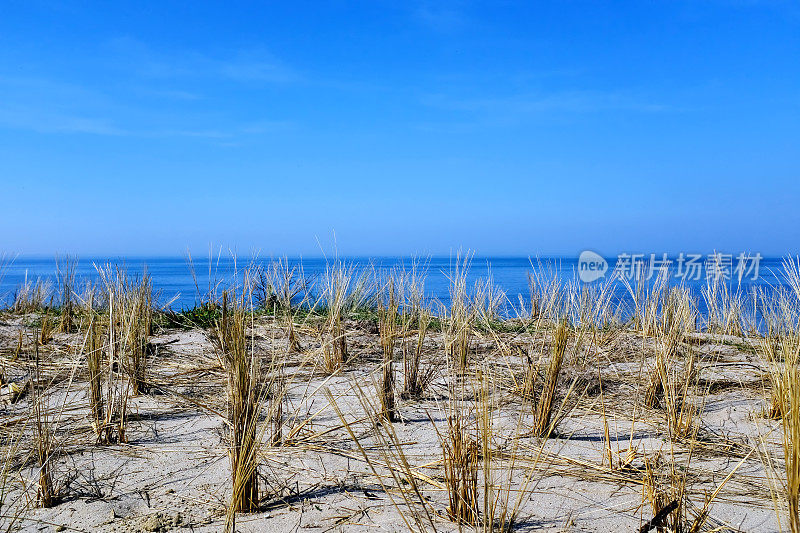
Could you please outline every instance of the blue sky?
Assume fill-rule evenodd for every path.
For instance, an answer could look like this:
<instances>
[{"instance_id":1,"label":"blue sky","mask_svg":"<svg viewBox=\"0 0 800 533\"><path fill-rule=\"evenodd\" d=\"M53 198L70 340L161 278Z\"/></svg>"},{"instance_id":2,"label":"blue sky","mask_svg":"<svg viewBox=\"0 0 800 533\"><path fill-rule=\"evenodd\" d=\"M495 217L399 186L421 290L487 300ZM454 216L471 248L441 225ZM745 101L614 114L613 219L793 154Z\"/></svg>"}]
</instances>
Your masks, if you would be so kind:
<instances>
[{"instance_id":1,"label":"blue sky","mask_svg":"<svg viewBox=\"0 0 800 533\"><path fill-rule=\"evenodd\" d=\"M485 255L577 255L580 250L662 252L752 251L774 256L797 252L800 230L800 5L796 1L498 2L149 2L59 2L6 0L0 10L0 249L28 254L179 254L187 248L206 250L209 243L265 254L316 254L335 245L344 254L446 254L461 246Z\"/></svg>"}]
</instances>

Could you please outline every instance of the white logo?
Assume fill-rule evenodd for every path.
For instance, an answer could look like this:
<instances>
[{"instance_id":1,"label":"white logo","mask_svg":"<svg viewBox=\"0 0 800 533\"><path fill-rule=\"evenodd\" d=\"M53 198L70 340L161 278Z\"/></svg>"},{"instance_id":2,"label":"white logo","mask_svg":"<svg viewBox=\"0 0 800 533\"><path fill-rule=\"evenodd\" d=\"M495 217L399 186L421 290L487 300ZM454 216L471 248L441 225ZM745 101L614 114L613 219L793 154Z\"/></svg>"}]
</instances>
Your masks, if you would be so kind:
<instances>
[{"instance_id":1,"label":"white logo","mask_svg":"<svg viewBox=\"0 0 800 533\"><path fill-rule=\"evenodd\" d=\"M586 250L580 253L578 264L578 272L580 280L586 283L590 283L604 276L608 269L608 262L601 256L594 252Z\"/></svg>"}]
</instances>

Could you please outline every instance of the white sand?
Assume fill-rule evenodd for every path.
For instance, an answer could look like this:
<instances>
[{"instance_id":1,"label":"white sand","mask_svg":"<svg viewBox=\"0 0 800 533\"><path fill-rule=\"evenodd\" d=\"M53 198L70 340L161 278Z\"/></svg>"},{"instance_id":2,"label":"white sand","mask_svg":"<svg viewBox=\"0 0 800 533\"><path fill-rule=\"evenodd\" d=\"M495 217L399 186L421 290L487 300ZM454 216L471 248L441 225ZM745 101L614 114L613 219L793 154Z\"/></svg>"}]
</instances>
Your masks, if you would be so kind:
<instances>
[{"instance_id":1,"label":"white sand","mask_svg":"<svg viewBox=\"0 0 800 533\"><path fill-rule=\"evenodd\" d=\"M57 432L60 454L55 466L55 480L63 489L63 501L51 509L26 508L21 518L22 531L80 530L84 531L221 531L230 490L230 471L226 448L224 374L203 331L171 331L153 337L160 349L152 361L150 377L160 392L132 399L128 444L96 446L87 415L85 371L75 363L80 334L59 335L43 349L43 359L61 363L57 370L62 376L77 368L73 383L60 379L51 390L54 400L69 398ZM605 454L600 399L596 393L583 396L550 440L521 437L517 471L509 483L512 501L522 494L518 525L521 530L560 531L635 531L654 514L648 503L643 506L643 460L660 452L665 465L673 448L678 465L686 463L686 443L670 445L662 411L646 411L637 405L645 387L640 376L643 341L628 333L609 338L591 357L601 360L605 405L615 463L631 457L628 469L609 469ZM315 337L300 335L308 354L291 354L287 374L292 375L283 432L315 413L295 445L263 449L261 464L263 511L237 516L238 531L402 531L407 527L392 500L405 509L394 481L380 468L388 492L384 491L322 392L328 386L349 421L364 416L352 384L357 383L372 397L371 375L379 365L380 344L377 338L351 327L348 346L356 359L340 374L331 378L299 364L318 356ZM763 372L757 357L730 344L743 340L702 337L701 378L712 387L702 414L701 442L694 447L687 484L690 501L697 509L744 457L748 457L712 503L706 531L724 525L735 531L778 531L778 524L761 452L752 452L762 434L781 476L779 423L760 417L764 407ZM447 386L443 375L424 400L399 400L400 421L394 427L412 468L436 484L419 481L438 531L459 530L446 516L447 496L442 489L441 449L430 416L442 431L446 429ZM498 381L495 446L509 451L507 437L514 434L520 404L518 396L500 386L510 384L511 370L519 372L519 357L502 355L491 338L484 338L476 360L489 361ZM35 501L37 469L30 463L13 472L6 484L4 512ZM8 361L24 319L7 316L0 318L0 342L7 378L23 381L30 361ZM283 330L264 318L256 330L258 351L267 354L284 349ZM21 427L7 422L30 411L29 397L2 408L5 440ZM368 422L358 422L352 428L376 465L383 460ZM441 336L432 333L426 345L428 358L442 358ZM577 370L574 363L565 371L564 386L577 371L594 380L597 366L593 361L588 370ZM509 345L527 346L531 339L526 335L503 334ZM28 430L16 455L23 458L31 441ZM526 493L519 492L529 477Z\"/></svg>"}]
</instances>

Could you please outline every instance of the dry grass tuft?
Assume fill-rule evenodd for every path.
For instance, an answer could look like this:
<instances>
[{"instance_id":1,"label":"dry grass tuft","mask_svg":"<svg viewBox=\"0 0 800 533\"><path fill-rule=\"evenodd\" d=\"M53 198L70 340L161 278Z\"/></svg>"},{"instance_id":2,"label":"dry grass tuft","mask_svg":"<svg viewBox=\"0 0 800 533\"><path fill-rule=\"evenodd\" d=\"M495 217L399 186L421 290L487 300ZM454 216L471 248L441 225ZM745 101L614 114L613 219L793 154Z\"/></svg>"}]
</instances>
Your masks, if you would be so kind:
<instances>
[{"instance_id":1,"label":"dry grass tuft","mask_svg":"<svg viewBox=\"0 0 800 533\"><path fill-rule=\"evenodd\" d=\"M296 301L299 296L307 293L305 278L303 274L302 265L290 267L288 258L283 257L272 263L267 275L267 283L274 297L274 308L276 316L279 310L283 318L287 333L288 350L292 352L301 352L303 348L297 335L294 321L297 309L304 304ZM305 296L301 299L305 301Z\"/></svg>"},{"instance_id":2,"label":"dry grass tuft","mask_svg":"<svg viewBox=\"0 0 800 533\"><path fill-rule=\"evenodd\" d=\"M344 324L350 301L351 285L355 274L354 265L348 265L338 260L326 264L325 271L323 275L323 292L322 296L328 316L326 326L329 339L324 348L324 358L323 365L325 370L330 373L336 372L344 366L348 359L346 332Z\"/></svg>"},{"instance_id":3,"label":"dry grass tuft","mask_svg":"<svg viewBox=\"0 0 800 533\"><path fill-rule=\"evenodd\" d=\"M543 386L534 410L533 434L539 436L547 436L554 430L551 420L554 400L559 378L564 360L570 332L569 322L564 318L559 323L554 335L554 342L551 356L544 380ZM533 388L532 384L526 388Z\"/></svg>"},{"instance_id":4,"label":"dry grass tuft","mask_svg":"<svg viewBox=\"0 0 800 533\"><path fill-rule=\"evenodd\" d=\"M441 440L445 480L449 503L446 514L455 522L471 525L479 524L478 503L478 475L481 470L480 459L480 446L466 426L468 418L464 412L457 407L452 407L447 419L448 424L446 433Z\"/></svg>"},{"instance_id":5,"label":"dry grass tuft","mask_svg":"<svg viewBox=\"0 0 800 533\"><path fill-rule=\"evenodd\" d=\"M58 281L60 296L60 311L61 311L58 331L62 333L70 333L74 330L76 317L75 312L74 292L75 286L75 277L77 265L77 260L68 256L61 258L56 257L56 277Z\"/></svg>"},{"instance_id":6,"label":"dry grass tuft","mask_svg":"<svg viewBox=\"0 0 800 533\"><path fill-rule=\"evenodd\" d=\"M153 312L152 303L153 295L152 280L146 272L139 278L129 278L124 268L108 266L97 267L107 292L108 307L107 311L110 342L110 354L109 365L119 364L129 378L133 394L136 395L148 392L149 385L147 373L148 338L151 333Z\"/></svg>"},{"instance_id":7,"label":"dry grass tuft","mask_svg":"<svg viewBox=\"0 0 800 533\"><path fill-rule=\"evenodd\" d=\"M232 479L232 495L226 519L226 529L235 530L236 512L253 512L259 509L258 455L261 438L258 427L260 410L266 395L260 375L259 360L248 341L247 329L252 316L252 291L249 275L246 271L243 289L238 295L234 292L230 300L227 291L222 292L221 317L211 337L227 374L227 395L229 434L229 451Z\"/></svg>"},{"instance_id":8,"label":"dry grass tuft","mask_svg":"<svg viewBox=\"0 0 800 533\"><path fill-rule=\"evenodd\" d=\"M152 320L152 281L146 272L140 280L133 281L124 288L120 302L122 306L122 348L125 355L124 366L132 382L132 391L135 396L149 391L147 372L148 338L151 332Z\"/></svg>"},{"instance_id":9,"label":"dry grass tuft","mask_svg":"<svg viewBox=\"0 0 800 533\"><path fill-rule=\"evenodd\" d=\"M669 394L667 409L683 408L686 390L694 376L694 354L692 353L685 368L685 372L681 375L675 372L680 368L678 359L680 345L687 333L692 330L696 317L693 305L685 289L676 287L668 291L659 291L658 294L664 294L661 307L661 314L654 318L647 329L649 334L654 337L656 345L655 366L651 372L644 398L644 403L647 408L653 409L662 406L665 394ZM683 383L683 394L679 394L679 382Z\"/></svg>"},{"instance_id":10,"label":"dry grass tuft","mask_svg":"<svg viewBox=\"0 0 800 533\"><path fill-rule=\"evenodd\" d=\"M471 304L467 288L467 278L473 254L468 253L462 257L459 253L447 276L450 282L450 306L449 313L445 322L445 338L446 348L451 364L460 372L464 372L468 366L470 346L474 319L474 308Z\"/></svg>"},{"instance_id":11,"label":"dry grass tuft","mask_svg":"<svg viewBox=\"0 0 800 533\"><path fill-rule=\"evenodd\" d=\"M99 444L105 444L111 442L110 429L110 421L106 417L106 413L103 389L104 381L108 379L109 370L104 363L102 339L103 335L99 317L91 310L87 313L89 317L86 330L85 349L88 373L89 397L89 409L93 427ZM87 308L91 309L92 300L90 297ZM113 386L113 382L106 385Z\"/></svg>"},{"instance_id":12,"label":"dry grass tuft","mask_svg":"<svg viewBox=\"0 0 800 533\"><path fill-rule=\"evenodd\" d=\"M706 332L737 336L742 336L744 332L744 304L743 297L740 291L732 291L721 276L712 276L707 279L706 285L702 290L702 295L705 302L707 311L705 319ZM721 268L718 256L714 257L715 264L711 267L717 269Z\"/></svg>"},{"instance_id":13,"label":"dry grass tuft","mask_svg":"<svg viewBox=\"0 0 800 533\"><path fill-rule=\"evenodd\" d=\"M32 405L32 414L34 429L34 444L39 471L38 479L37 502L39 506L46 508L54 506L57 502L58 497L53 480L53 458L55 446L52 432L53 425L42 386L43 381L40 370L39 346L34 342L34 354L35 362L31 401Z\"/></svg>"},{"instance_id":14,"label":"dry grass tuft","mask_svg":"<svg viewBox=\"0 0 800 533\"><path fill-rule=\"evenodd\" d=\"M29 313L41 311L45 306L51 295L52 286L50 281L38 279L35 282L27 278L27 271L22 285L18 288L14 296L14 302L12 306L12 311L16 313Z\"/></svg>"},{"instance_id":15,"label":"dry grass tuft","mask_svg":"<svg viewBox=\"0 0 800 533\"><path fill-rule=\"evenodd\" d=\"M389 422L393 422L397 420L393 364L394 352L397 337L398 319L398 311L400 298L396 280L391 275L385 284L384 297L379 304L379 332L383 359L381 367L382 372L379 388L379 396L381 403L381 413L383 418Z\"/></svg>"},{"instance_id":16,"label":"dry grass tuft","mask_svg":"<svg viewBox=\"0 0 800 533\"><path fill-rule=\"evenodd\" d=\"M401 395L404 398L418 398L422 397L439 372L439 365L431 364L425 367L422 366L424 344L431 321L431 312L423 303L413 308L413 314L408 315L404 323L407 327L413 319L417 326L413 344L404 341L402 346L403 358L404 388ZM406 332L410 328L406 327Z\"/></svg>"},{"instance_id":17,"label":"dry grass tuft","mask_svg":"<svg viewBox=\"0 0 800 533\"><path fill-rule=\"evenodd\" d=\"M401 277L404 288L405 300L401 313L401 330L400 334L403 364L404 386L401 396L406 399L415 398L421 398L438 373L440 365L430 364L423 368L423 351L424 345L432 319L432 312L424 294L424 282L427 270L427 266L415 260L412 264L410 272L403 272Z\"/></svg>"},{"instance_id":18,"label":"dry grass tuft","mask_svg":"<svg viewBox=\"0 0 800 533\"><path fill-rule=\"evenodd\" d=\"M530 315L532 319L541 320L558 320L566 316L569 297L568 291L557 272L557 265L550 263L544 263L538 259L536 265L531 261L531 270L528 274L528 283L530 299Z\"/></svg>"},{"instance_id":19,"label":"dry grass tuft","mask_svg":"<svg viewBox=\"0 0 800 533\"><path fill-rule=\"evenodd\" d=\"M766 302L770 307L766 314L769 321L767 332L762 340L761 349L768 366L771 385L768 411L766 414L772 418L780 419L782 432L782 448L784 459L786 507L788 514L790 530L794 533L800 533L800 323L797 318L800 307L800 262L790 258L784 261L784 275L792 293L780 295L777 300Z\"/></svg>"},{"instance_id":20,"label":"dry grass tuft","mask_svg":"<svg viewBox=\"0 0 800 533\"><path fill-rule=\"evenodd\" d=\"M146 376L146 360L147 340L150 330L152 313L151 300L151 284L147 275L140 281L129 279L124 269L107 265L96 267L106 290L105 326L107 333L107 355L103 371L106 375L105 425L99 427L104 441L122 443L127 442L128 408L131 394L144 393L148 387Z\"/></svg>"},{"instance_id":21,"label":"dry grass tuft","mask_svg":"<svg viewBox=\"0 0 800 533\"><path fill-rule=\"evenodd\" d=\"M782 419L782 440L785 463L786 485L786 494L790 528L793 533L800 533L800 369L798 365L798 352L800 352L800 339L795 338L792 343L793 352L790 360L787 360L783 383L784 400L782 407L784 415Z\"/></svg>"},{"instance_id":22,"label":"dry grass tuft","mask_svg":"<svg viewBox=\"0 0 800 533\"><path fill-rule=\"evenodd\" d=\"M43 346L47 344L52 340L54 331L54 325L50 315L49 308L42 317L41 320L41 326L38 334L36 338L38 344Z\"/></svg>"}]
</instances>

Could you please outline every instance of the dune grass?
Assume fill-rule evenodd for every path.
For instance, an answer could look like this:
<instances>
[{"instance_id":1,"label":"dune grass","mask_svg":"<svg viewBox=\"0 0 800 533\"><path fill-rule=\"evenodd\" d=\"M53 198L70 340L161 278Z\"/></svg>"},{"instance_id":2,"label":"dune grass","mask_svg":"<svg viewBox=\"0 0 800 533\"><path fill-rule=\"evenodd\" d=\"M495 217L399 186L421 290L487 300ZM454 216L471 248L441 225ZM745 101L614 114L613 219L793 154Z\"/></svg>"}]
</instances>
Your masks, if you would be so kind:
<instances>
[{"instance_id":1,"label":"dune grass","mask_svg":"<svg viewBox=\"0 0 800 533\"><path fill-rule=\"evenodd\" d=\"M259 362L253 353L247 332L249 317L247 310L252 307L251 294L245 289L239 295L235 294L229 299L227 291L222 293L221 319L214 333L213 338L227 375L227 399L230 440L229 449L232 478L232 493L227 522L231 531L235 526L235 513L240 512L252 512L259 508L258 452L260 439L258 424L260 407L264 398L264 392L260 378Z\"/></svg>"},{"instance_id":2,"label":"dune grass","mask_svg":"<svg viewBox=\"0 0 800 533\"><path fill-rule=\"evenodd\" d=\"M330 492L370 502L385 501L405 529L422 531L452 528L506 532L525 527L525 513L535 514L538 482L556 477L634 493L641 531L697 532L724 529L714 511L717 500L735 501L758 476L749 461L753 452L745 438L730 444L724 435L705 433L712 385L759 395L762 388L712 381L728 365L747 366L740 360L720 362L719 358L741 356L734 344L721 344L722 335L734 336L761 358L764 398L781 447L769 434L755 435L784 484L774 497L791 531L800 533L800 337L800 262L786 261L787 292L754 299L757 312L748 319L744 296L710 283L699 296L662 279L632 281L627 287L630 307L622 311L605 286L585 287L532 273L530 298L513 308L489 278L468 284L472 255L458 256L450 270L450 306L428 300L424 292L424 274L415 269L363 274L352 262L331 261L315 285L283 257L264 270L244 268L235 283L215 288L194 310L171 314L158 310L151 277L132 278L116 264L99 267L101 286L78 292L74 263L63 262L57 281L58 305L50 305L46 282L24 282L8 310L21 332L1 355L10 372L31 363L29 396L13 397L17 417L28 409L26 442L33 449L26 466L35 468L35 506L58 505L64 462L57 451L55 423L71 424L68 435L98 450L134 450L145 439L141 411L169 402L209 414L224 414L226 432L219 440L229 458L230 478L218 492L226 496L225 527L234 532L238 515L279 507L293 513L306 494L291 486L304 480L293 470L316 453L345 458L363 467L360 477L349 471ZM173 363L181 346L161 360L151 346L185 330L204 331L213 350ZM60 384L80 379L79 416L68 420L46 406L53 391L69 397ZM5 432L2 446L13 454L2 472L24 472L17 442ZM195 398L200 379L210 382L208 396ZM589 453L574 455L574 442L588 442ZM703 463L723 460L724 468L708 473ZM699 317L700 299L710 314ZM745 463L752 469L745 476L737 473ZM724 492L726 484L737 484L737 491Z\"/></svg>"}]
</instances>

